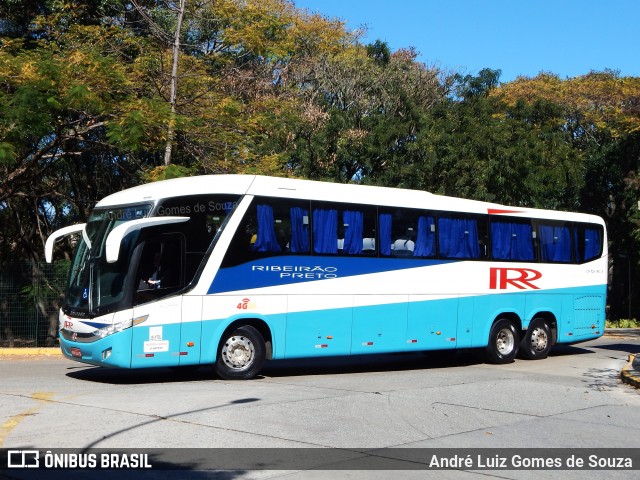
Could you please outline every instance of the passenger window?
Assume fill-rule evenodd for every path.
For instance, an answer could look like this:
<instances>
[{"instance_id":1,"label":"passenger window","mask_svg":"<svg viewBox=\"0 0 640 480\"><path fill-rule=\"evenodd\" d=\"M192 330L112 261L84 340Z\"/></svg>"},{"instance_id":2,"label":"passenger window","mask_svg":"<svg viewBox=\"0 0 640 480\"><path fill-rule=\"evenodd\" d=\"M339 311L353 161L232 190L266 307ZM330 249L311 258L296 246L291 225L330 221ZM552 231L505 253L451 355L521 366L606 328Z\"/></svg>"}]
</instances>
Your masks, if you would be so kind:
<instances>
[{"instance_id":1,"label":"passenger window","mask_svg":"<svg viewBox=\"0 0 640 480\"><path fill-rule=\"evenodd\" d=\"M430 212L406 209L397 209L392 211L382 211L379 215L380 243L380 252L381 256L404 257L434 257L436 250L436 240L435 215Z\"/></svg>"},{"instance_id":2,"label":"passenger window","mask_svg":"<svg viewBox=\"0 0 640 480\"><path fill-rule=\"evenodd\" d=\"M533 230L530 221L523 221L518 219L500 218L493 218L491 221L491 250L492 258L496 260L535 261L535 253L533 239Z\"/></svg>"},{"instance_id":3,"label":"passenger window","mask_svg":"<svg viewBox=\"0 0 640 480\"><path fill-rule=\"evenodd\" d=\"M271 199L256 197L243 219L241 224L236 232L223 261L223 267L235 265L267 256L287 254L310 254L310 233L309 206L308 202L284 199Z\"/></svg>"},{"instance_id":4,"label":"passenger window","mask_svg":"<svg viewBox=\"0 0 640 480\"><path fill-rule=\"evenodd\" d=\"M438 217L437 225L438 237L439 254L441 258L462 259L477 259L486 257L486 224L478 218L471 216L456 216L444 214Z\"/></svg>"},{"instance_id":5,"label":"passenger window","mask_svg":"<svg viewBox=\"0 0 640 480\"><path fill-rule=\"evenodd\" d=\"M580 263L588 262L599 257L602 252L602 244L603 233L601 227L597 225L581 224L576 224L574 227L574 236L575 240L574 245L574 253L576 260Z\"/></svg>"},{"instance_id":6,"label":"passenger window","mask_svg":"<svg viewBox=\"0 0 640 480\"><path fill-rule=\"evenodd\" d=\"M338 209L328 207L326 208L314 208L313 213L313 247L315 253L324 254L338 254ZM344 242L339 246L343 249Z\"/></svg>"},{"instance_id":7,"label":"passenger window","mask_svg":"<svg viewBox=\"0 0 640 480\"><path fill-rule=\"evenodd\" d=\"M250 234L249 247L253 252L276 253L309 253L309 213L307 204L298 204L288 201L273 203L258 200L255 204L255 214L250 215L248 229Z\"/></svg>"},{"instance_id":8,"label":"passenger window","mask_svg":"<svg viewBox=\"0 0 640 480\"><path fill-rule=\"evenodd\" d=\"M572 262L571 232L568 224L560 222L548 223L544 222L537 225L537 236L540 249L541 261L552 263L568 263Z\"/></svg>"},{"instance_id":9,"label":"passenger window","mask_svg":"<svg viewBox=\"0 0 640 480\"><path fill-rule=\"evenodd\" d=\"M323 203L314 204L312 219L313 243L314 254L375 255L376 247L375 208L370 206Z\"/></svg>"}]
</instances>

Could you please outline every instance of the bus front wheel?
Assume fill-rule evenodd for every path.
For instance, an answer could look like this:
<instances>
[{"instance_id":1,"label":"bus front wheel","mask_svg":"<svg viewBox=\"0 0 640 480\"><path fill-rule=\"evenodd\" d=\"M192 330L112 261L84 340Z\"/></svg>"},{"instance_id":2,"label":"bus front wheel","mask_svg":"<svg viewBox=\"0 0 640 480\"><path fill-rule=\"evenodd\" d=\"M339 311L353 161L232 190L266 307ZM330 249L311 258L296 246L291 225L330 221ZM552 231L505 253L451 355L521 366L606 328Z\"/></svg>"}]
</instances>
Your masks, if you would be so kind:
<instances>
[{"instance_id":1,"label":"bus front wheel","mask_svg":"<svg viewBox=\"0 0 640 480\"><path fill-rule=\"evenodd\" d=\"M547 320L540 318L534 318L531 322L521 342L520 349L520 353L524 358L532 360L543 359L547 357L552 346L552 340L551 329Z\"/></svg>"},{"instance_id":2,"label":"bus front wheel","mask_svg":"<svg viewBox=\"0 0 640 480\"><path fill-rule=\"evenodd\" d=\"M261 334L253 327L248 325L244 325L233 330L225 334L221 341L215 366L216 373L220 378L228 380L246 380L255 377L259 372L264 364L266 353L265 343Z\"/></svg>"},{"instance_id":3,"label":"bus front wheel","mask_svg":"<svg viewBox=\"0 0 640 480\"><path fill-rule=\"evenodd\" d=\"M518 353L519 343L519 337L518 332L513 322L505 318L502 318L495 322L490 332L488 345L486 349L486 357L490 363L502 364L512 362Z\"/></svg>"}]
</instances>

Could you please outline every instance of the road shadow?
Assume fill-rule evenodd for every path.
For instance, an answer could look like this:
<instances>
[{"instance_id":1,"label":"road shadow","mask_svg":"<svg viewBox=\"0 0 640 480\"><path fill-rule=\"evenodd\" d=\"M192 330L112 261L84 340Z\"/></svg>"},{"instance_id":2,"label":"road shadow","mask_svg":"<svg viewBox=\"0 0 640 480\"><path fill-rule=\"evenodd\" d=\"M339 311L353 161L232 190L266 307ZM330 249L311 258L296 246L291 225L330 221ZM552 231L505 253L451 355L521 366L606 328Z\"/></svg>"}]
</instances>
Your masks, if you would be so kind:
<instances>
[{"instance_id":1,"label":"road shadow","mask_svg":"<svg viewBox=\"0 0 640 480\"><path fill-rule=\"evenodd\" d=\"M93 366L89 366L81 369L76 368L66 373L66 376L78 380L121 385L146 384L181 382L211 381L216 378L212 368L205 366L195 369L189 368L185 369L175 368L148 368L131 370L125 369Z\"/></svg>"},{"instance_id":2,"label":"road shadow","mask_svg":"<svg viewBox=\"0 0 640 480\"><path fill-rule=\"evenodd\" d=\"M358 373L423 370L466 366L483 363L481 353L470 350L415 352L330 357L267 361L261 373L255 380L267 377L273 378L294 376L350 374ZM166 368L161 367L129 370L116 368L91 366L82 367L74 366L69 368L66 376L77 380L119 385L149 384L179 382L194 382L218 380L212 367L204 365L199 368L184 367Z\"/></svg>"},{"instance_id":3,"label":"road shadow","mask_svg":"<svg viewBox=\"0 0 640 480\"><path fill-rule=\"evenodd\" d=\"M638 344L620 342L622 343L618 343L600 346L594 346L594 348L605 350L620 351L620 352L633 353L635 354L640 353L640 345Z\"/></svg>"},{"instance_id":4,"label":"road shadow","mask_svg":"<svg viewBox=\"0 0 640 480\"><path fill-rule=\"evenodd\" d=\"M320 358L309 358L267 361L256 381L267 377L271 378L349 374L440 369L484 364L483 349L462 349L456 350L339 356ZM77 380L120 385L167 383L176 382L195 382L219 380L212 367L206 365L198 368L186 367L137 369L133 370L104 367L70 367L66 375ZM634 353L640 353L640 345L622 342L608 345L582 347L578 345L556 345L550 352L550 357L559 357L573 355L594 354L593 348ZM519 359L515 361L528 361Z\"/></svg>"},{"instance_id":5,"label":"road shadow","mask_svg":"<svg viewBox=\"0 0 640 480\"><path fill-rule=\"evenodd\" d=\"M560 357L570 355L575 355L592 354L596 353L589 349L594 347L585 348L578 345L571 345L561 344L553 346L549 354L549 357Z\"/></svg>"},{"instance_id":6,"label":"road shadow","mask_svg":"<svg viewBox=\"0 0 640 480\"><path fill-rule=\"evenodd\" d=\"M480 353L472 350L448 350L444 351L414 352L327 357L323 358L312 358L285 360L268 361L262 371L262 375L274 378L281 377L315 375L327 375L402 371L425 370L466 366L484 363Z\"/></svg>"}]
</instances>

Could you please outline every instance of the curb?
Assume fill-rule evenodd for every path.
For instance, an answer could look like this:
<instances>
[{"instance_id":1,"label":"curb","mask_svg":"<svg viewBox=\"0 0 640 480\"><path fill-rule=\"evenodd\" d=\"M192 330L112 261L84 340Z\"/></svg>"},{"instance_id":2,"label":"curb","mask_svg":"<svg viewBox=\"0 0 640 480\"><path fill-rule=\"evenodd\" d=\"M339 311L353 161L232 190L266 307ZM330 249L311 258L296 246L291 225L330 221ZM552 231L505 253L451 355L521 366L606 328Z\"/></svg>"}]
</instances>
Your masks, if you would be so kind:
<instances>
[{"instance_id":1,"label":"curb","mask_svg":"<svg viewBox=\"0 0 640 480\"><path fill-rule=\"evenodd\" d=\"M627 365L621 370L620 377L622 382L635 387L636 388L640 388L640 371L638 368L638 363L640 363L640 357L636 362L636 354L629 354L628 361Z\"/></svg>"},{"instance_id":2,"label":"curb","mask_svg":"<svg viewBox=\"0 0 640 480\"><path fill-rule=\"evenodd\" d=\"M38 347L34 348L0 348L0 358L6 357L35 356L57 356L61 355L60 347Z\"/></svg>"}]
</instances>

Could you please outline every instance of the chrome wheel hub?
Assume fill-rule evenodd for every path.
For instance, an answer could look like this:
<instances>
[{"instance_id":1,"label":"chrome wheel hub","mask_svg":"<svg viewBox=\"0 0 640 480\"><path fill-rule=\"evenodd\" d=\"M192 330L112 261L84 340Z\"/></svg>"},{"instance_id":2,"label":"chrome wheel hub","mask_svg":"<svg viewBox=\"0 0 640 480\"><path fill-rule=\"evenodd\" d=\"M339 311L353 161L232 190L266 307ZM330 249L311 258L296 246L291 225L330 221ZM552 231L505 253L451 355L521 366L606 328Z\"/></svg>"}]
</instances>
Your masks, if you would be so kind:
<instances>
[{"instance_id":1,"label":"chrome wheel hub","mask_svg":"<svg viewBox=\"0 0 640 480\"><path fill-rule=\"evenodd\" d=\"M543 351L547 347L548 343L548 337L545 330L537 328L531 333L531 344L532 348L536 351Z\"/></svg>"},{"instance_id":2,"label":"chrome wheel hub","mask_svg":"<svg viewBox=\"0 0 640 480\"><path fill-rule=\"evenodd\" d=\"M496 346L499 353L504 355L509 353L514 350L515 342L515 338L511 330L505 328L500 331L497 336L496 341Z\"/></svg>"},{"instance_id":3,"label":"chrome wheel hub","mask_svg":"<svg viewBox=\"0 0 640 480\"><path fill-rule=\"evenodd\" d=\"M225 364L230 367L236 369L243 368L251 364L254 358L255 354L254 346L248 338L241 336L233 336L226 341L221 352L222 358Z\"/></svg>"}]
</instances>

